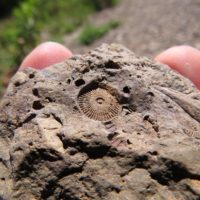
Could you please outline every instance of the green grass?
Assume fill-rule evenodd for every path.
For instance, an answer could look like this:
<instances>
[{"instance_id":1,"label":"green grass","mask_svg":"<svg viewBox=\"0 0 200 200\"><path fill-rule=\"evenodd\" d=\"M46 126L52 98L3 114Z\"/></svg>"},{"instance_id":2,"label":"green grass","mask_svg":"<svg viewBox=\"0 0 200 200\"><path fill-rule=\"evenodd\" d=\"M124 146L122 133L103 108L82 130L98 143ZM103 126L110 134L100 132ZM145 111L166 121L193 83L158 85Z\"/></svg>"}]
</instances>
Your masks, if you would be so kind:
<instances>
[{"instance_id":1,"label":"green grass","mask_svg":"<svg viewBox=\"0 0 200 200\"><path fill-rule=\"evenodd\" d=\"M100 26L88 25L83 29L79 37L79 40L81 44L88 45L92 44L93 42L102 37L111 30L118 27L121 24L117 21L111 21L107 23Z\"/></svg>"},{"instance_id":2,"label":"green grass","mask_svg":"<svg viewBox=\"0 0 200 200\"><path fill-rule=\"evenodd\" d=\"M61 42L64 35L74 31L79 27L87 23L87 18L92 14L107 7L114 6L119 0L61 0L57 1L37 0L23 0L13 11L12 15L0 22L1 25L0 38L0 93L2 90L2 86L3 80L6 75L9 71L17 68L27 53L31 51L34 47L42 41L41 35L45 32L48 33L48 40L52 40L54 41ZM96 33L99 37L104 34L111 28L111 24L103 27L101 31L97 29ZM93 38L96 36L92 36Z\"/></svg>"}]
</instances>

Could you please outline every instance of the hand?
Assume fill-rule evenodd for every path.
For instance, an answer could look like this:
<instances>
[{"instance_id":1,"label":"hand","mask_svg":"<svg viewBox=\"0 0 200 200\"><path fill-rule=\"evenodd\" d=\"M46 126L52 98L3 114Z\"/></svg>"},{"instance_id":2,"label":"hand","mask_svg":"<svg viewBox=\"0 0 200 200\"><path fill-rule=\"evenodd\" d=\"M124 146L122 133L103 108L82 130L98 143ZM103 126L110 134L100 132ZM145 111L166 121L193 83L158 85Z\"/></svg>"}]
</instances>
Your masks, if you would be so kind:
<instances>
[{"instance_id":1,"label":"hand","mask_svg":"<svg viewBox=\"0 0 200 200\"><path fill-rule=\"evenodd\" d=\"M188 46L177 46L168 49L157 56L156 56L155 60L168 65L173 69L177 71L183 75L184 76L188 78L196 85L199 90L200 88L200 51L192 47ZM62 62L62 61L71 57L72 55L71 51L62 45L54 42L45 42L47 43L43 43L34 49L23 61L19 69L23 69L27 67L32 67L38 69L42 69L58 62Z\"/></svg>"},{"instance_id":2,"label":"hand","mask_svg":"<svg viewBox=\"0 0 200 200\"><path fill-rule=\"evenodd\" d=\"M72 56L72 52L68 49L62 45L58 43L54 42L46 42L44 43L43 43L38 46L29 53L22 62L20 67L19 70L29 67L31 67L37 69L42 69L47 67L53 64L60 62L69 58Z\"/></svg>"},{"instance_id":3,"label":"hand","mask_svg":"<svg viewBox=\"0 0 200 200\"><path fill-rule=\"evenodd\" d=\"M177 46L168 49L157 56L155 59L156 60L160 62L168 65L173 69L177 71L184 76L188 78L195 84L198 89L200 89L200 51L192 47L188 46Z\"/></svg>"}]
</instances>

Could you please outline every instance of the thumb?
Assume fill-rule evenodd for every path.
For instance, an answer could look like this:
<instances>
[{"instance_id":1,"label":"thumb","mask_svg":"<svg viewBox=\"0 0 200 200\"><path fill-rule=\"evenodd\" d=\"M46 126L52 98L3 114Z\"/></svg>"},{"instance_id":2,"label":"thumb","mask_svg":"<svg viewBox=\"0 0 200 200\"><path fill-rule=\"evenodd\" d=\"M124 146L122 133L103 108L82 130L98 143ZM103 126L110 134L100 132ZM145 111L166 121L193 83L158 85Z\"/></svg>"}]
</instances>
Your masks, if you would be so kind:
<instances>
[{"instance_id":1,"label":"thumb","mask_svg":"<svg viewBox=\"0 0 200 200\"><path fill-rule=\"evenodd\" d=\"M71 57L72 55L71 51L62 45L58 43L54 42L47 42L43 43L38 46L29 53L22 62L20 68L20 70L25 68L30 67L37 69L42 69L48 67L48 66L62 61Z\"/></svg>"},{"instance_id":2,"label":"thumb","mask_svg":"<svg viewBox=\"0 0 200 200\"><path fill-rule=\"evenodd\" d=\"M168 65L173 69L177 71L183 75L184 76L188 78L196 85L199 90L200 88L200 51L192 47L188 46L177 46L170 48L158 55L155 59L156 60L160 62Z\"/></svg>"}]
</instances>

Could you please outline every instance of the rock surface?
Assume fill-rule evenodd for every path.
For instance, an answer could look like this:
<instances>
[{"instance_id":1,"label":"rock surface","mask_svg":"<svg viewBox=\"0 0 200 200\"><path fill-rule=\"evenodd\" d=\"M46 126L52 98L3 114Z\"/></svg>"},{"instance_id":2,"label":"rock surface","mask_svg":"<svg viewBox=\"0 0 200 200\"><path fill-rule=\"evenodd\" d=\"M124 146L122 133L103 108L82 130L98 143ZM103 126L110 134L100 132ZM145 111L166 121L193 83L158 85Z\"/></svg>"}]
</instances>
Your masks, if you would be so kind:
<instances>
[{"instance_id":1,"label":"rock surface","mask_svg":"<svg viewBox=\"0 0 200 200\"><path fill-rule=\"evenodd\" d=\"M200 199L200 94L190 81L165 66L143 57L139 57L124 47L116 44L109 45L105 44L81 56L75 56L63 63L59 63L41 71L37 71L31 68L19 72L14 76L0 105L0 199L21 199L26 200L49 199L85 200L94 199L98 200L102 199L107 200L111 199L120 200L196 200Z\"/></svg>"}]
</instances>

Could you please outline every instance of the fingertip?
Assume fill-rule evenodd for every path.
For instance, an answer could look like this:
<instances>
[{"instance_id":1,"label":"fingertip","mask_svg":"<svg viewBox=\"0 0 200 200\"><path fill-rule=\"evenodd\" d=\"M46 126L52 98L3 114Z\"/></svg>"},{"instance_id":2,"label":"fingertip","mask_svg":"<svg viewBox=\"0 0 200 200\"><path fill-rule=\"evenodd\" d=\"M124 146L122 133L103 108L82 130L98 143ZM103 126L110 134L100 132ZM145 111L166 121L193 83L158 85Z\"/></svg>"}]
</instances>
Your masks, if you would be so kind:
<instances>
[{"instance_id":1,"label":"fingertip","mask_svg":"<svg viewBox=\"0 0 200 200\"><path fill-rule=\"evenodd\" d=\"M172 64L176 62L178 63L182 61L182 59L186 57L189 54L187 53L191 54L189 53L197 50L196 49L190 46L186 45L181 45L179 46L174 46L170 48L169 48L161 53L155 57L155 61L156 60L163 63L163 62L167 62Z\"/></svg>"},{"instance_id":2,"label":"fingertip","mask_svg":"<svg viewBox=\"0 0 200 200\"><path fill-rule=\"evenodd\" d=\"M42 69L47 67L53 64L60 62L69 58L72 56L72 52L64 46L58 43L54 42L45 42L39 45L28 54L22 62L20 66L20 70L25 69L23 68L31 67L37 69Z\"/></svg>"},{"instance_id":3,"label":"fingertip","mask_svg":"<svg viewBox=\"0 0 200 200\"><path fill-rule=\"evenodd\" d=\"M157 56L156 55L155 60L160 62L166 64L183 75L188 78L200 89L200 72L199 74L200 68L200 51L190 46L183 45L185 46L176 46L168 49Z\"/></svg>"}]
</instances>

